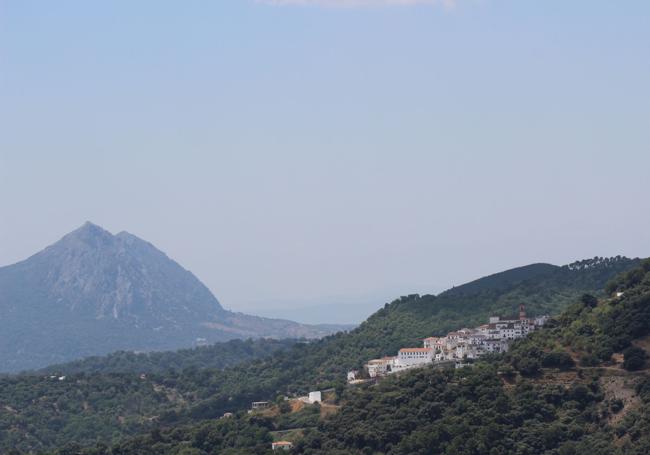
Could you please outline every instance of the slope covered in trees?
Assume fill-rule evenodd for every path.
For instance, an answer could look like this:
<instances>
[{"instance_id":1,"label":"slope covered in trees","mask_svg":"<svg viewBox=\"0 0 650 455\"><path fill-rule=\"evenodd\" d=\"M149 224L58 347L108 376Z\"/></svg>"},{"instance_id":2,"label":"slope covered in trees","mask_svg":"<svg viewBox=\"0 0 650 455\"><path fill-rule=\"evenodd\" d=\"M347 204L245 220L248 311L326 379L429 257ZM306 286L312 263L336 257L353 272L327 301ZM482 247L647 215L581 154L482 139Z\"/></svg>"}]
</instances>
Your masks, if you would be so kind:
<instances>
[{"instance_id":1,"label":"slope covered in trees","mask_svg":"<svg viewBox=\"0 0 650 455\"><path fill-rule=\"evenodd\" d=\"M420 369L385 379L376 386L348 387L343 394L341 411L303 429L292 453L311 454L473 454L624 455L650 453L650 373L645 364L650 333L650 262L644 262L640 267L618 278L607 289L616 293L599 300L590 295L582 296L548 326L526 339L515 342L508 354L482 359L472 367L455 370ZM99 446L81 451L85 455L152 453L170 454L185 453L200 455L215 453L265 453L269 450L272 433L282 416L273 419L242 414L231 420L167 429L117 444L111 449ZM583 358L600 353L584 365ZM637 358L637 362L631 365L628 358ZM54 451L55 455L63 455L66 451ZM238 443L234 434L242 434Z\"/></svg>"},{"instance_id":2,"label":"slope covered in trees","mask_svg":"<svg viewBox=\"0 0 650 455\"><path fill-rule=\"evenodd\" d=\"M296 340L235 340L211 346L172 352L137 354L130 352L120 352L104 357L94 357L69 364L54 366L42 371L16 376L0 376L0 454L10 449L39 450L62 445L70 441L86 444L99 440L108 442L155 428L161 415L185 408L197 399L194 394L201 390L197 383L204 374L212 375L218 370L244 362L271 356L294 345Z\"/></svg>"},{"instance_id":3,"label":"slope covered in trees","mask_svg":"<svg viewBox=\"0 0 650 455\"><path fill-rule=\"evenodd\" d=\"M333 386L340 392L344 391L346 371L360 366L370 358L393 353L400 347L419 344L422 337L444 333L449 330L482 322L490 315L496 313L511 313L519 303L525 303L532 314L557 312L586 292L597 294L613 276L638 264L636 260L619 258L612 260L591 260L565 267L538 265L494 275L451 290L438 296L407 296L388 304L351 333L340 333L315 342L297 344L289 349L274 352L271 356L222 370L192 368L148 375L146 393L131 372L118 375L71 375L59 383L44 383L39 392L42 400L35 400L34 395L20 391L33 379L13 378L0 384L8 397L16 397L10 406L13 411L0 408L0 441L11 440L14 445L23 449L55 447L62 440L84 444L98 440L108 443L138 432L148 432L158 427L167 428L181 427L220 417L224 412L233 412L248 408L251 401L275 399L279 395L296 395ZM99 388L107 393L97 398L84 390L77 381L87 381L90 388L103 381L113 381L114 388L107 384ZM131 409L125 404L138 402L127 397L145 393L147 406ZM85 424L104 415L102 432L96 432ZM61 395L66 396L70 412L51 404ZM52 429L53 439L42 437L43 431ZM120 399L111 399L111 393L120 393ZM5 445L0 448L7 449L12 445Z\"/></svg>"},{"instance_id":4,"label":"slope covered in trees","mask_svg":"<svg viewBox=\"0 0 650 455\"><path fill-rule=\"evenodd\" d=\"M53 365L38 371L34 374L50 374L67 375L83 373L88 374L105 373L109 374L122 373L163 375L175 371L179 372L190 369L200 370L205 369L222 369L234 366L241 363L269 356L278 351L291 347L298 341L290 339L277 340L273 339L250 339L248 340L233 340L226 342L216 343L212 345L176 351L137 353L130 351L120 351L104 356L95 356L72 362L57 365Z\"/></svg>"},{"instance_id":5,"label":"slope covered in trees","mask_svg":"<svg viewBox=\"0 0 650 455\"><path fill-rule=\"evenodd\" d=\"M566 310L556 321L537 333L515 343L508 354L480 361L472 368L443 372L427 369L384 381L377 387L363 388L351 391L341 413L321 424L298 444L296 452L314 454L352 454L379 453L402 454L483 454L641 454L650 452L650 371L646 370L647 340L650 335L650 261L645 261L640 267L620 276L607 287L609 292L624 292L601 300L586 294Z\"/></svg>"}]
</instances>

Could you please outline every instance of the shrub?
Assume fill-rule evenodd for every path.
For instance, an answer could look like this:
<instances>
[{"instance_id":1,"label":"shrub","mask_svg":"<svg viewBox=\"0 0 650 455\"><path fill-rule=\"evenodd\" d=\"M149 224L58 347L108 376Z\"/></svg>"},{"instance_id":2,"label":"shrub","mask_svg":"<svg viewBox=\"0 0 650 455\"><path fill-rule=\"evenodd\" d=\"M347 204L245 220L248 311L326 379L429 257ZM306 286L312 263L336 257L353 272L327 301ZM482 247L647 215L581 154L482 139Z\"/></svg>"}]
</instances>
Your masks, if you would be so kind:
<instances>
[{"instance_id":1,"label":"shrub","mask_svg":"<svg viewBox=\"0 0 650 455\"><path fill-rule=\"evenodd\" d=\"M615 414L619 412L623 409L624 405L623 401L620 399L614 399L610 404L610 410Z\"/></svg>"},{"instance_id":2,"label":"shrub","mask_svg":"<svg viewBox=\"0 0 650 455\"><path fill-rule=\"evenodd\" d=\"M523 376L532 376L536 375L539 371L541 366L539 360L532 358L521 358L517 363L517 368Z\"/></svg>"},{"instance_id":3,"label":"shrub","mask_svg":"<svg viewBox=\"0 0 650 455\"><path fill-rule=\"evenodd\" d=\"M563 351L552 351L554 352L545 353L542 358L542 366L549 368L553 368L568 369L573 367L575 363L569 354Z\"/></svg>"},{"instance_id":4,"label":"shrub","mask_svg":"<svg viewBox=\"0 0 650 455\"><path fill-rule=\"evenodd\" d=\"M585 367L591 367L596 366L600 364L600 360L596 355L592 354L585 354L585 355L581 357L580 362L581 365Z\"/></svg>"},{"instance_id":5,"label":"shrub","mask_svg":"<svg viewBox=\"0 0 650 455\"><path fill-rule=\"evenodd\" d=\"M624 356L624 361L623 365L626 370L632 371L641 369L645 366L646 358L646 354L644 350L635 346L631 346L623 352Z\"/></svg>"},{"instance_id":6,"label":"shrub","mask_svg":"<svg viewBox=\"0 0 650 455\"><path fill-rule=\"evenodd\" d=\"M581 298L581 301L586 307L593 308L597 306L598 302L597 298L592 295L588 294L583 294Z\"/></svg>"},{"instance_id":7,"label":"shrub","mask_svg":"<svg viewBox=\"0 0 650 455\"><path fill-rule=\"evenodd\" d=\"M614 351L611 347L604 345L602 345L597 347L594 353L596 357L600 360L605 362L610 361Z\"/></svg>"}]
</instances>

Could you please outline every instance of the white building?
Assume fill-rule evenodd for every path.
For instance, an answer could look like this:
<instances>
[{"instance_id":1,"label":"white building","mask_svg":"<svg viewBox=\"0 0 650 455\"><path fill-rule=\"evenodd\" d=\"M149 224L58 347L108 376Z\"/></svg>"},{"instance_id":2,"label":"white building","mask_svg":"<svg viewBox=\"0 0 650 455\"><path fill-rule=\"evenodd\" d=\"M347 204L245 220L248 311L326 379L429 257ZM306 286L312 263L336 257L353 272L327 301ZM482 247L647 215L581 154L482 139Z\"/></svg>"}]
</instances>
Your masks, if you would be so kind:
<instances>
[{"instance_id":1,"label":"white building","mask_svg":"<svg viewBox=\"0 0 650 455\"><path fill-rule=\"evenodd\" d=\"M309 393L308 401L311 404L318 402L322 402L322 395L320 391L314 391Z\"/></svg>"},{"instance_id":2,"label":"white building","mask_svg":"<svg viewBox=\"0 0 650 455\"><path fill-rule=\"evenodd\" d=\"M509 340L500 338L498 339L488 339L484 340L480 346L479 346L482 351L488 353L492 353L507 352L509 344Z\"/></svg>"},{"instance_id":3,"label":"white building","mask_svg":"<svg viewBox=\"0 0 650 455\"><path fill-rule=\"evenodd\" d=\"M534 326L539 327L543 326L548 321L549 317L549 316L544 315L544 316L535 317L534 320Z\"/></svg>"},{"instance_id":4,"label":"white building","mask_svg":"<svg viewBox=\"0 0 650 455\"><path fill-rule=\"evenodd\" d=\"M436 351L434 355L434 361L438 362L442 361L447 360L447 354L443 351Z\"/></svg>"},{"instance_id":5,"label":"white building","mask_svg":"<svg viewBox=\"0 0 650 455\"><path fill-rule=\"evenodd\" d=\"M366 365L368 372L369 377L373 378L385 375L392 371L395 363L395 357L385 357L381 359L374 359L369 361Z\"/></svg>"},{"instance_id":6,"label":"white building","mask_svg":"<svg viewBox=\"0 0 650 455\"><path fill-rule=\"evenodd\" d=\"M435 349L438 345L439 347L438 341L439 343L440 338L436 337L428 337L423 340L423 347L426 348L430 348Z\"/></svg>"},{"instance_id":7,"label":"white building","mask_svg":"<svg viewBox=\"0 0 650 455\"><path fill-rule=\"evenodd\" d=\"M294 444L288 441L279 441L277 442L273 442L272 445L272 450L274 451L279 450L283 450L287 451L292 449Z\"/></svg>"},{"instance_id":8,"label":"white building","mask_svg":"<svg viewBox=\"0 0 650 455\"><path fill-rule=\"evenodd\" d=\"M462 343L457 346L454 354L454 358L459 359L474 359L479 357L481 353L479 346L469 343Z\"/></svg>"},{"instance_id":9,"label":"white building","mask_svg":"<svg viewBox=\"0 0 650 455\"><path fill-rule=\"evenodd\" d=\"M420 365L433 362L434 350L431 348L401 348L398 353L397 363L402 367L410 367L416 365Z\"/></svg>"},{"instance_id":10,"label":"white building","mask_svg":"<svg viewBox=\"0 0 650 455\"><path fill-rule=\"evenodd\" d=\"M469 344L478 346L479 345L486 339L487 339L486 335L483 334L477 331L477 332L469 336L468 341Z\"/></svg>"},{"instance_id":11,"label":"white building","mask_svg":"<svg viewBox=\"0 0 650 455\"><path fill-rule=\"evenodd\" d=\"M251 407L252 410L256 410L269 408L271 405L271 403L267 401L260 401L258 402L252 402Z\"/></svg>"}]
</instances>

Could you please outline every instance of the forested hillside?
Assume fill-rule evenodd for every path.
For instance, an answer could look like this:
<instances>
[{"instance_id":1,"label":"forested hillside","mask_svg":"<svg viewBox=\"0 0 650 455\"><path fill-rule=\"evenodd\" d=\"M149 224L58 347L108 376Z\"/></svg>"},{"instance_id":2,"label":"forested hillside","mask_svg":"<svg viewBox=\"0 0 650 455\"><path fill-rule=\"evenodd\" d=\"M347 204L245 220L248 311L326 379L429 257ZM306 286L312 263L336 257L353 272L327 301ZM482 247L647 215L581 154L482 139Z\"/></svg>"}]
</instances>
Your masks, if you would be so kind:
<instances>
[{"instance_id":1,"label":"forested hillside","mask_svg":"<svg viewBox=\"0 0 650 455\"><path fill-rule=\"evenodd\" d=\"M426 369L383 381L379 386L352 390L342 411L309 433L297 446L296 452L308 454L356 454L375 453L408 454L503 454L646 454L650 452L650 376L646 363L650 346L650 260L638 268L617 278L607 288L613 295L599 301L591 295L585 295L573 304L552 324L529 337L516 342L508 355L481 360L472 368L443 372Z\"/></svg>"},{"instance_id":2,"label":"forested hillside","mask_svg":"<svg viewBox=\"0 0 650 455\"><path fill-rule=\"evenodd\" d=\"M286 339L279 340L271 339L250 339L248 340L233 340L226 342L216 343L212 345L176 351L137 353L130 351L120 351L104 356L95 356L72 362L47 367L33 373L38 375L45 374L71 375L80 373L91 374L101 373L108 374L122 373L163 375L173 372L181 372L185 370L222 369L234 366L241 363L265 357L283 349L287 349L295 344L298 340Z\"/></svg>"},{"instance_id":3,"label":"forested hillside","mask_svg":"<svg viewBox=\"0 0 650 455\"><path fill-rule=\"evenodd\" d=\"M617 278L607 288L612 294L598 299L591 295L583 295L546 327L527 338L515 342L508 354L482 359L470 367L454 370L419 369L384 379L376 386L348 387L342 394L340 411L317 422L304 417L292 452L312 455L351 454L463 454L638 455L650 453L650 371L647 364L650 335L650 260L638 268ZM271 453L269 449L277 428L292 428L289 418L282 412L276 416L246 415L208 423L164 429L119 443L111 449L102 445L80 451L83 455L150 454ZM71 448L52 452L58 455L70 453Z\"/></svg>"},{"instance_id":4,"label":"forested hillside","mask_svg":"<svg viewBox=\"0 0 650 455\"><path fill-rule=\"evenodd\" d=\"M637 260L617 258L611 260L597 259L562 267L535 265L501 273L453 289L438 296L407 296L386 305L351 333L340 333L312 343L299 343L287 350L280 350L263 359L248 362L223 370L189 368L159 373L159 368L142 380L135 373L122 373L118 375L71 374L62 381L19 377L4 380L0 385L4 395L0 402L0 448L18 447L24 450L54 447L65 441L89 445L98 440L109 443L138 432L148 432L156 428L178 427L220 417L224 412L234 412L248 408L251 401L273 400L279 395L292 396L330 387L344 391L346 370L359 367L368 359L395 352L400 347L420 344L419 338L443 333L449 330L482 322L492 313L512 313L520 303L525 303L531 314L556 313L585 293L603 295L601 290L613 276L638 264ZM93 422L101 422L102 430L95 433ZM76 371L93 371L91 362L84 367ZM57 403L63 395L66 404Z\"/></svg>"},{"instance_id":5,"label":"forested hillside","mask_svg":"<svg viewBox=\"0 0 650 455\"><path fill-rule=\"evenodd\" d=\"M206 347L170 352L136 354L131 352L120 352L104 357L95 357L73 363L53 366L41 371L15 376L0 377L0 454L10 449L38 450L61 445L71 441L87 444L98 440L108 442L155 428L161 415L185 408L199 399L198 378L212 375L223 368L274 355L295 345L295 340L235 340Z\"/></svg>"}]
</instances>

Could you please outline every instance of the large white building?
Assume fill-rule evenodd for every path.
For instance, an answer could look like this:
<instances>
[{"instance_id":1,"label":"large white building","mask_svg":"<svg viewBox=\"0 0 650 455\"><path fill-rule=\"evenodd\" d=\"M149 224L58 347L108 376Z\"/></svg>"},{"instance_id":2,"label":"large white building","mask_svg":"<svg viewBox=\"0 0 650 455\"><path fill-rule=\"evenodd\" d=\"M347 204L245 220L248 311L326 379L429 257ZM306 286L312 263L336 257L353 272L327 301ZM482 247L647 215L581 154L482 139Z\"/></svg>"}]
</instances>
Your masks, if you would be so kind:
<instances>
[{"instance_id":1,"label":"large white building","mask_svg":"<svg viewBox=\"0 0 650 455\"><path fill-rule=\"evenodd\" d=\"M416 348L403 348L399 350L397 360L399 365L403 367L408 367L430 363L433 361L434 352L433 348L425 347L420 348L414 347Z\"/></svg>"}]
</instances>

